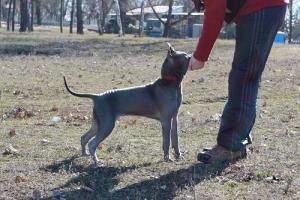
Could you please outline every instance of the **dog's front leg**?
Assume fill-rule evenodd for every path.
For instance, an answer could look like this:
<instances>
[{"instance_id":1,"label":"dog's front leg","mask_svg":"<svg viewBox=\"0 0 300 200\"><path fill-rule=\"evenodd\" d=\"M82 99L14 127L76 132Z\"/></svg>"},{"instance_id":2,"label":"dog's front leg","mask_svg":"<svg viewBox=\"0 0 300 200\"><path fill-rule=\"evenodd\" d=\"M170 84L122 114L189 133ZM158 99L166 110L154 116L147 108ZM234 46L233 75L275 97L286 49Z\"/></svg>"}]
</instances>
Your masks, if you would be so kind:
<instances>
[{"instance_id":1,"label":"dog's front leg","mask_svg":"<svg viewBox=\"0 0 300 200\"><path fill-rule=\"evenodd\" d=\"M169 155L170 139L170 133L172 125L172 118L170 117L166 117L161 120L162 129L163 139L163 143L164 159L166 161L171 161Z\"/></svg>"},{"instance_id":2,"label":"dog's front leg","mask_svg":"<svg viewBox=\"0 0 300 200\"><path fill-rule=\"evenodd\" d=\"M173 116L172 120L172 124L171 135L172 146L174 150L175 155L175 159L179 159L181 155L179 147L178 131L177 126L177 113Z\"/></svg>"}]
</instances>

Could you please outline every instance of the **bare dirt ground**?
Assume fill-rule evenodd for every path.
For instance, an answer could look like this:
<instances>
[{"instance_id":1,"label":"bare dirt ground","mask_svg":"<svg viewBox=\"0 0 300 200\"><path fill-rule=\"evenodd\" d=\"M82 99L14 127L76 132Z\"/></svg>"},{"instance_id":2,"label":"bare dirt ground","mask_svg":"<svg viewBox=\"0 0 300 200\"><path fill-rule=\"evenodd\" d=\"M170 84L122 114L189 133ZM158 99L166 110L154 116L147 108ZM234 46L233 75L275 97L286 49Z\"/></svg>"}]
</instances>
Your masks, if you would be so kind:
<instances>
[{"instance_id":1,"label":"bare dirt ground","mask_svg":"<svg viewBox=\"0 0 300 200\"><path fill-rule=\"evenodd\" d=\"M159 77L161 65L166 54L166 41L171 42L176 49L191 52L195 47L197 40L173 40L126 37L124 46L120 46L120 39L114 35L99 36L93 33L82 36L62 34L44 28L33 33L25 34L0 32L0 199L189 199L300 199L300 151L299 147L300 133L300 46L275 45L273 49L262 80L258 103L257 122L253 131L254 143L250 148L248 158L239 162L220 167L213 167L196 162L196 155L202 148L214 145L219 125L218 117L222 110L227 98L227 82L234 46L233 41L218 41L210 59L204 70L188 73L183 84L184 101L179 113L179 126L180 144L185 159L176 162L166 163L162 161L162 142L160 125L156 121L144 118L132 117L121 118L113 132L98 149L98 155L107 166L102 168L93 167L90 157L80 157L80 136L90 127L91 111L91 101L70 96L63 87L62 74L65 74L71 87L76 91L100 93L110 89L134 86L148 83ZM51 120L56 116L60 117L60 121L55 123Z\"/></svg>"}]
</instances>

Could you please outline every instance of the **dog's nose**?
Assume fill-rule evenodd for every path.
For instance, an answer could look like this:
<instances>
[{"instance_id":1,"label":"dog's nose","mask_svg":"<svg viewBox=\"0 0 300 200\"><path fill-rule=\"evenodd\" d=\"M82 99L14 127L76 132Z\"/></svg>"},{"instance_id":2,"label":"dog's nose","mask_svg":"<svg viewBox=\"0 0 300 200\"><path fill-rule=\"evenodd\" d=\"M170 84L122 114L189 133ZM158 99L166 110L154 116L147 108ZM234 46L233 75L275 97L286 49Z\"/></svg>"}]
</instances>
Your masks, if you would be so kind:
<instances>
[{"instance_id":1,"label":"dog's nose","mask_svg":"<svg viewBox=\"0 0 300 200\"><path fill-rule=\"evenodd\" d=\"M187 57L189 61L190 60L192 56L191 54L187 54L186 57L186 59Z\"/></svg>"}]
</instances>

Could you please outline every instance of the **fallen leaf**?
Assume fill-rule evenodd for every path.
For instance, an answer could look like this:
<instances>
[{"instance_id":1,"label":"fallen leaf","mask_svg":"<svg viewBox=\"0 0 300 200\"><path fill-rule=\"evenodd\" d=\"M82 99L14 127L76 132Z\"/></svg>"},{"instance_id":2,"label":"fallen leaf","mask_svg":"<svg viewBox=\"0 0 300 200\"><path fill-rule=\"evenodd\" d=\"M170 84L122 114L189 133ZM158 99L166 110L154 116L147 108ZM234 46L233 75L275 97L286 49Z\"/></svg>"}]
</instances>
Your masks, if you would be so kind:
<instances>
[{"instance_id":1,"label":"fallen leaf","mask_svg":"<svg viewBox=\"0 0 300 200\"><path fill-rule=\"evenodd\" d=\"M56 106L53 106L50 110L51 112L55 112L59 110L58 109Z\"/></svg>"},{"instance_id":2,"label":"fallen leaf","mask_svg":"<svg viewBox=\"0 0 300 200\"><path fill-rule=\"evenodd\" d=\"M133 119L129 121L130 126L131 125L135 125L137 122L137 120L135 119Z\"/></svg>"},{"instance_id":3,"label":"fallen leaf","mask_svg":"<svg viewBox=\"0 0 300 200\"><path fill-rule=\"evenodd\" d=\"M22 107L18 106L16 107L15 107L10 111L6 113L5 114L5 119L10 118L20 118L31 117L35 115L32 111L28 111ZM3 116L4 118L4 115Z\"/></svg>"},{"instance_id":4,"label":"fallen leaf","mask_svg":"<svg viewBox=\"0 0 300 200\"><path fill-rule=\"evenodd\" d=\"M13 129L10 129L9 134L10 137L13 137L17 135L16 133L16 129L15 128L11 128Z\"/></svg>"},{"instance_id":5,"label":"fallen leaf","mask_svg":"<svg viewBox=\"0 0 300 200\"><path fill-rule=\"evenodd\" d=\"M17 177L16 175L15 182L16 183L27 182L27 177L18 175Z\"/></svg>"},{"instance_id":6,"label":"fallen leaf","mask_svg":"<svg viewBox=\"0 0 300 200\"><path fill-rule=\"evenodd\" d=\"M100 144L96 147L100 150L104 150L105 146L103 143Z\"/></svg>"},{"instance_id":7,"label":"fallen leaf","mask_svg":"<svg viewBox=\"0 0 300 200\"><path fill-rule=\"evenodd\" d=\"M197 120L195 117L192 117L192 121L194 124Z\"/></svg>"},{"instance_id":8,"label":"fallen leaf","mask_svg":"<svg viewBox=\"0 0 300 200\"><path fill-rule=\"evenodd\" d=\"M236 172L241 168L235 164L230 164L225 171L228 173L234 173Z\"/></svg>"},{"instance_id":9,"label":"fallen leaf","mask_svg":"<svg viewBox=\"0 0 300 200\"><path fill-rule=\"evenodd\" d=\"M26 114L25 111L20 111L16 113L16 118L25 118Z\"/></svg>"}]
</instances>

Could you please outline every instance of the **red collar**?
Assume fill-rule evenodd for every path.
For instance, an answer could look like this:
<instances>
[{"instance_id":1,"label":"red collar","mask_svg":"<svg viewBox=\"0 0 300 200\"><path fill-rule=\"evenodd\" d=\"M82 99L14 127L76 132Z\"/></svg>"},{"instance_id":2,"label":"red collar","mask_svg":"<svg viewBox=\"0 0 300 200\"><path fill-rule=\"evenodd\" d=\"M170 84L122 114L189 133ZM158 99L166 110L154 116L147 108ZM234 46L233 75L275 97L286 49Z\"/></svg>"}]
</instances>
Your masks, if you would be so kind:
<instances>
[{"instance_id":1,"label":"red collar","mask_svg":"<svg viewBox=\"0 0 300 200\"><path fill-rule=\"evenodd\" d=\"M172 75L167 75L162 77L163 80L176 81L177 79L177 77Z\"/></svg>"}]
</instances>

